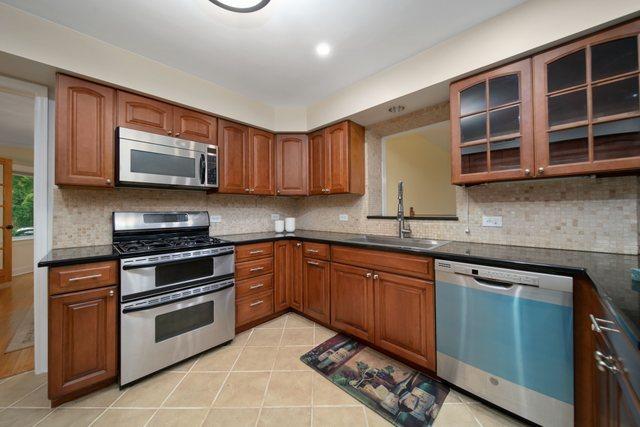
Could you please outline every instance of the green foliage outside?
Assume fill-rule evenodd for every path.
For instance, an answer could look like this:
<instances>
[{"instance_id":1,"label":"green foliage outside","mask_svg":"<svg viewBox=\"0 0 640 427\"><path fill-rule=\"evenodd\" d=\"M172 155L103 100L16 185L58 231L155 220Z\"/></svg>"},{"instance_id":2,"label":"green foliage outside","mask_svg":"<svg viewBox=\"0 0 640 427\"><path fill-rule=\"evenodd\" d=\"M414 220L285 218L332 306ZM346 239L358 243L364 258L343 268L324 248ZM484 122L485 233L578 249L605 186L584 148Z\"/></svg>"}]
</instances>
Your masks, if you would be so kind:
<instances>
[{"instance_id":1,"label":"green foliage outside","mask_svg":"<svg viewBox=\"0 0 640 427\"><path fill-rule=\"evenodd\" d=\"M13 205L12 209L13 217L13 225L12 234L15 235L18 230L25 227L33 227L33 202L34 198L33 189L33 176L17 175L13 174L13 186L12 193Z\"/></svg>"}]
</instances>

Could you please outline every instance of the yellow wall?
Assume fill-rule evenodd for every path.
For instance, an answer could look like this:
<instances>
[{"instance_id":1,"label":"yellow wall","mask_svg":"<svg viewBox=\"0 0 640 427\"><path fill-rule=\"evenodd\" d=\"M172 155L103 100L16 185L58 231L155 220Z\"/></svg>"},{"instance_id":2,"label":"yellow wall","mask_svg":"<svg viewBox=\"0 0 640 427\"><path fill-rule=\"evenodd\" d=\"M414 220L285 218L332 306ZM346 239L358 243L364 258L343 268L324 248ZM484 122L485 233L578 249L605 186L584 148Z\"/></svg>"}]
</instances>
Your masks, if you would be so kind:
<instances>
[{"instance_id":1,"label":"yellow wall","mask_svg":"<svg viewBox=\"0 0 640 427\"><path fill-rule=\"evenodd\" d=\"M451 173L449 148L450 144L449 121L428 126L419 131L405 133L385 140L384 148L386 180L385 215L395 215L397 207L397 185L399 180L404 180L405 206L405 215L409 216L409 207L414 207L416 215L456 215L455 194L455 187L450 183Z\"/></svg>"},{"instance_id":2,"label":"yellow wall","mask_svg":"<svg viewBox=\"0 0 640 427\"><path fill-rule=\"evenodd\" d=\"M14 164L31 167L33 167L34 161L34 151L32 148L20 147L6 146L0 145L0 157L12 159Z\"/></svg>"}]
</instances>

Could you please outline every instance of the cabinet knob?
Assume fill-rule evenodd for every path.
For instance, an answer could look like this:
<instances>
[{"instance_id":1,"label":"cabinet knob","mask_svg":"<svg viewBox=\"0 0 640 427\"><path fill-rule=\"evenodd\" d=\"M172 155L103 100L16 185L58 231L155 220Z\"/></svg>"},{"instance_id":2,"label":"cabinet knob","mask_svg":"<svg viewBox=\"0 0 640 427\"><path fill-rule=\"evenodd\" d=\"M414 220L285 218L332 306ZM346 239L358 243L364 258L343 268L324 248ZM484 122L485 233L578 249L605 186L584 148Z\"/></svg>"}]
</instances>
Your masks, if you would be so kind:
<instances>
[{"instance_id":1,"label":"cabinet knob","mask_svg":"<svg viewBox=\"0 0 640 427\"><path fill-rule=\"evenodd\" d=\"M379 275L378 274L374 274L373 277L374 281L375 280L379 279Z\"/></svg>"},{"instance_id":2,"label":"cabinet knob","mask_svg":"<svg viewBox=\"0 0 640 427\"><path fill-rule=\"evenodd\" d=\"M113 297L115 293L114 290L110 290L108 294L110 297Z\"/></svg>"},{"instance_id":3,"label":"cabinet knob","mask_svg":"<svg viewBox=\"0 0 640 427\"><path fill-rule=\"evenodd\" d=\"M249 192L250 191L252 193L256 190L254 188L250 188Z\"/></svg>"},{"instance_id":4,"label":"cabinet knob","mask_svg":"<svg viewBox=\"0 0 640 427\"><path fill-rule=\"evenodd\" d=\"M527 169L524 170L524 174L527 176L529 176L531 172L531 170L527 168Z\"/></svg>"},{"instance_id":5,"label":"cabinet knob","mask_svg":"<svg viewBox=\"0 0 640 427\"><path fill-rule=\"evenodd\" d=\"M539 167L538 170L538 174L540 174L540 175L544 173L544 167Z\"/></svg>"},{"instance_id":6,"label":"cabinet knob","mask_svg":"<svg viewBox=\"0 0 640 427\"><path fill-rule=\"evenodd\" d=\"M372 273L368 272L369 273L366 273L365 277L370 278L372 277Z\"/></svg>"},{"instance_id":7,"label":"cabinet knob","mask_svg":"<svg viewBox=\"0 0 640 427\"><path fill-rule=\"evenodd\" d=\"M171 135L172 133L171 129L170 131L169 129L167 132L167 135Z\"/></svg>"},{"instance_id":8,"label":"cabinet knob","mask_svg":"<svg viewBox=\"0 0 640 427\"><path fill-rule=\"evenodd\" d=\"M106 183L109 184L111 184L112 180L111 182L111 179L106 179Z\"/></svg>"},{"instance_id":9,"label":"cabinet knob","mask_svg":"<svg viewBox=\"0 0 640 427\"><path fill-rule=\"evenodd\" d=\"M175 133L175 137L181 136L180 135L179 131L178 133Z\"/></svg>"},{"instance_id":10,"label":"cabinet knob","mask_svg":"<svg viewBox=\"0 0 640 427\"><path fill-rule=\"evenodd\" d=\"M302 246L302 244L298 242L297 244L296 242L296 246L298 247Z\"/></svg>"},{"instance_id":11,"label":"cabinet knob","mask_svg":"<svg viewBox=\"0 0 640 427\"><path fill-rule=\"evenodd\" d=\"M276 190L276 193L279 194L281 193L281 190L277 189L279 190Z\"/></svg>"},{"instance_id":12,"label":"cabinet knob","mask_svg":"<svg viewBox=\"0 0 640 427\"><path fill-rule=\"evenodd\" d=\"M250 192L250 189L249 188L245 188L244 191L246 192Z\"/></svg>"}]
</instances>

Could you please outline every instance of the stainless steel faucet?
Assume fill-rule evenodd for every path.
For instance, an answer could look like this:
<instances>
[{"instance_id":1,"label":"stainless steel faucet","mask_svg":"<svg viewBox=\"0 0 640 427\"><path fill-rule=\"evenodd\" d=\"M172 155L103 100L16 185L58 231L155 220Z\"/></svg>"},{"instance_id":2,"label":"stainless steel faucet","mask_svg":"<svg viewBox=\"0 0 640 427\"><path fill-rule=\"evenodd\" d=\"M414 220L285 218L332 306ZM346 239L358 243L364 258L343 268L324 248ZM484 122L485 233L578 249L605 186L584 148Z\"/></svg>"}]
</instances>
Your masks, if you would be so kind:
<instances>
[{"instance_id":1,"label":"stainless steel faucet","mask_svg":"<svg viewBox=\"0 0 640 427\"><path fill-rule=\"evenodd\" d=\"M404 213L403 198L404 186L403 181L399 181L398 186L398 208L397 212L398 228L398 237L402 239L411 235L411 230L409 226L405 221Z\"/></svg>"}]
</instances>

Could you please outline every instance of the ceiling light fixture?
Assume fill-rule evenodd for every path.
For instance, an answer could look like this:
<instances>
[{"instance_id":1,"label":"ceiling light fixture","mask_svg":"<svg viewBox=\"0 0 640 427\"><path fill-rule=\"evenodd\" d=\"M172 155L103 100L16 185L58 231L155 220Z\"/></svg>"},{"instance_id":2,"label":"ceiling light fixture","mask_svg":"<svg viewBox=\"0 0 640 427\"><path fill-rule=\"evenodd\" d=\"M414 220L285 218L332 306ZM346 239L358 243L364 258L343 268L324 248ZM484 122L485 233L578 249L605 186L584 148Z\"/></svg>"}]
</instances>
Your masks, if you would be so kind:
<instances>
[{"instance_id":1,"label":"ceiling light fixture","mask_svg":"<svg viewBox=\"0 0 640 427\"><path fill-rule=\"evenodd\" d=\"M222 8L233 12L242 13L248 13L257 11L265 7L271 0L210 0L210 2Z\"/></svg>"},{"instance_id":2,"label":"ceiling light fixture","mask_svg":"<svg viewBox=\"0 0 640 427\"><path fill-rule=\"evenodd\" d=\"M325 57L329 55L331 51L331 47L328 43L324 42L322 42L317 45L315 49L318 56L323 57Z\"/></svg>"},{"instance_id":3,"label":"ceiling light fixture","mask_svg":"<svg viewBox=\"0 0 640 427\"><path fill-rule=\"evenodd\" d=\"M405 107L402 105L397 105L389 108L388 111L391 113L399 113L403 111L404 111Z\"/></svg>"}]
</instances>

